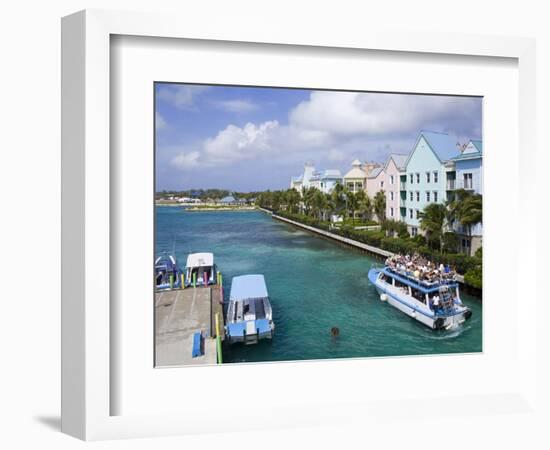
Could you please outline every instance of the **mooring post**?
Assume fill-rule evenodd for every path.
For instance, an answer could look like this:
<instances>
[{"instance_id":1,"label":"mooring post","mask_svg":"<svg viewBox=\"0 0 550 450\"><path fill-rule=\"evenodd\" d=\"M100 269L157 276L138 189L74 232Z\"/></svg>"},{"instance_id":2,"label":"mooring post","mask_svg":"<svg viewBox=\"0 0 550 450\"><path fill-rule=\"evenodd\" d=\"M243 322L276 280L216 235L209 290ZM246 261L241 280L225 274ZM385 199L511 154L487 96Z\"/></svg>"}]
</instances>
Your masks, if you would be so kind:
<instances>
[{"instance_id":1,"label":"mooring post","mask_svg":"<svg viewBox=\"0 0 550 450\"><path fill-rule=\"evenodd\" d=\"M183 273L180 275L181 281L181 289L185 289L185 275Z\"/></svg>"},{"instance_id":2,"label":"mooring post","mask_svg":"<svg viewBox=\"0 0 550 450\"><path fill-rule=\"evenodd\" d=\"M170 282L170 289L173 289L174 283L174 275L172 274L171 273L169 278Z\"/></svg>"},{"instance_id":3,"label":"mooring post","mask_svg":"<svg viewBox=\"0 0 550 450\"><path fill-rule=\"evenodd\" d=\"M196 288L196 273L193 273L193 288Z\"/></svg>"}]
</instances>

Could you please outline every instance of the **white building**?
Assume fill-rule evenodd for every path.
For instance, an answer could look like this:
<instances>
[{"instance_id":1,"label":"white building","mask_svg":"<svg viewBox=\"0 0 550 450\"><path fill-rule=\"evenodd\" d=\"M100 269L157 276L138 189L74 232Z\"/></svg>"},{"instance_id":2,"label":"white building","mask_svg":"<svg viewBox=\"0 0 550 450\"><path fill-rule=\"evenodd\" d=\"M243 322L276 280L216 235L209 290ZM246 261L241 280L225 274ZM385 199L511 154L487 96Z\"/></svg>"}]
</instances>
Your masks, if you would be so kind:
<instances>
[{"instance_id":1,"label":"white building","mask_svg":"<svg viewBox=\"0 0 550 450\"><path fill-rule=\"evenodd\" d=\"M312 162L306 162L304 166L304 173L296 177L291 177L290 188L296 189L297 191L301 193L303 188L309 188L311 185L311 179L315 171L315 168Z\"/></svg>"},{"instance_id":2,"label":"white building","mask_svg":"<svg viewBox=\"0 0 550 450\"><path fill-rule=\"evenodd\" d=\"M342 177L339 170L328 169L330 170L318 171L314 172L313 176L309 179L310 186L316 188L322 192L328 194L330 194L336 185L338 183L342 183Z\"/></svg>"}]
</instances>

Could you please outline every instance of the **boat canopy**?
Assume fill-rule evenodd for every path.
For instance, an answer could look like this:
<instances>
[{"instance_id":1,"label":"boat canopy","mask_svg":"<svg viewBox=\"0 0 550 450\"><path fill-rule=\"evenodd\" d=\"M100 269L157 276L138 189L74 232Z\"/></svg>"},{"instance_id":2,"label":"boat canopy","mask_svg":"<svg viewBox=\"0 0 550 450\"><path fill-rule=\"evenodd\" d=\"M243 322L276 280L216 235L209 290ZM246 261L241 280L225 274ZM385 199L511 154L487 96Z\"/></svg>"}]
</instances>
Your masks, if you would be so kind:
<instances>
[{"instance_id":1,"label":"boat canopy","mask_svg":"<svg viewBox=\"0 0 550 450\"><path fill-rule=\"evenodd\" d=\"M230 301L234 301L261 298L267 298L268 294L264 278L264 276L259 274L255 274L253 275L246 275L233 277L232 282L230 296Z\"/></svg>"},{"instance_id":2,"label":"boat canopy","mask_svg":"<svg viewBox=\"0 0 550 450\"><path fill-rule=\"evenodd\" d=\"M442 281L438 283L426 283L413 278L407 277L385 267L382 271L385 275L392 277L401 282L414 288L419 290L424 293L433 293L439 291L440 286L446 286L449 288L453 288L459 285L456 281Z\"/></svg>"},{"instance_id":3,"label":"boat canopy","mask_svg":"<svg viewBox=\"0 0 550 450\"><path fill-rule=\"evenodd\" d=\"M213 266L213 262L214 258L213 253L195 253L193 254L189 254L187 260L186 267L189 268L205 267L209 267Z\"/></svg>"}]
</instances>

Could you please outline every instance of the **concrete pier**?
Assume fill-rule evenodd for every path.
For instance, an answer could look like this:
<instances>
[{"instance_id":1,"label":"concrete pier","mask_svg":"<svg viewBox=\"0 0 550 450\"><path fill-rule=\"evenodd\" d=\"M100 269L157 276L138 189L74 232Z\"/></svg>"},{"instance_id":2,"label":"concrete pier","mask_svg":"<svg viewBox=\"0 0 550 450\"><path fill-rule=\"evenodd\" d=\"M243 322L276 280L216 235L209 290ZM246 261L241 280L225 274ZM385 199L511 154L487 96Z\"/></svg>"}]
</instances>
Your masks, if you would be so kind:
<instances>
[{"instance_id":1,"label":"concrete pier","mask_svg":"<svg viewBox=\"0 0 550 450\"><path fill-rule=\"evenodd\" d=\"M219 313L220 329L220 334L223 340L224 330L223 307L221 293L221 286L215 286L167 290L155 293L155 366L159 367L217 364L215 314ZM204 355L192 358L193 340L195 332L202 332L204 338Z\"/></svg>"}]
</instances>

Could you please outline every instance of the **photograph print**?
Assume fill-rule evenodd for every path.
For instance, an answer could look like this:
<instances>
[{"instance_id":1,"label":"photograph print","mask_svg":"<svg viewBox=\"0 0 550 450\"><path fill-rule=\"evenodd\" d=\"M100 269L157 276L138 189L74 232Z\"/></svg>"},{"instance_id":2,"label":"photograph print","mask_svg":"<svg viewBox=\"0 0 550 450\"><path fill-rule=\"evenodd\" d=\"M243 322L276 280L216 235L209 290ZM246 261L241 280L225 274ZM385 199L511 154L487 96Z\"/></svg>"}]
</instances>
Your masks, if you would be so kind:
<instances>
[{"instance_id":1,"label":"photograph print","mask_svg":"<svg viewBox=\"0 0 550 450\"><path fill-rule=\"evenodd\" d=\"M482 97L194 84L159 82L154 84L155 166L155 251L154 266L155 367L162 367L441 354L458 354L482 352L482 206L483 186Z\"/></svg>"}]
</instances>

